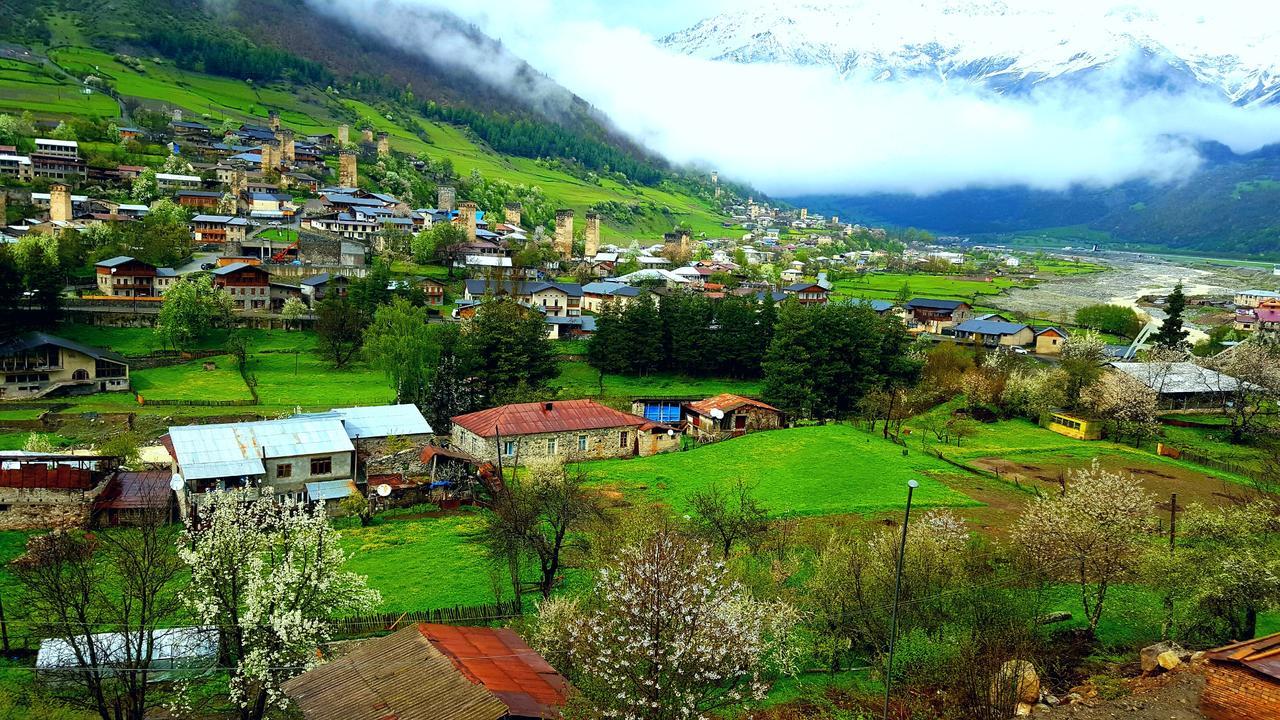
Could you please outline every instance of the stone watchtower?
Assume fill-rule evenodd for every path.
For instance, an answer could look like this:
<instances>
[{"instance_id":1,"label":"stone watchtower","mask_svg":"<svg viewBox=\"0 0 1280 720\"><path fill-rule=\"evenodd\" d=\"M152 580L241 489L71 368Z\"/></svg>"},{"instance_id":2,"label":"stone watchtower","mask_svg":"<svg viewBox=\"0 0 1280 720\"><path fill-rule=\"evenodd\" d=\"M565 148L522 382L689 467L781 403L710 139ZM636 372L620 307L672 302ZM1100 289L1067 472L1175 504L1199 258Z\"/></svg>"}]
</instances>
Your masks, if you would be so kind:
<instances>
[{"instance_id":1,"label":"stone watchtower","mask_svg":"<svg viewBox=\"0 0 1280 720\"><path fill-rule=\"evenodd\" d=\"M279 112L276 110L270 110L268 116L268 123L270 130L278 132L280 129L280 123Z\"/></svg>"},{"instance_id":2,"label":"stone watchtower","mask_svg":"<svg viewBox=\"0 0 1280 720\"><path fill-rule=\"evenodd\" d=\"M468 239L473 242L477 239L477 217L478 207L476 203L468 201L464 201L458 205L459 221L466 232Z\"/></svg>"},{"instance_id":3,"label":"stone watchtower","mask_svg":"<svg viewBox=\"0 0 1280 720\"><path fill-rule=\"evenodd\" d=\"M504 206L504 220L507 224L519 227L522 222L522 205L519 203L509 203Z\"/></svg>"},{"instance_id":4,"label":"stone watchtower","mask_svg":"<svg viewBox=\"0 0 1280 720\"><path fill-rule=\"evenodd\" d=\"M374 142L374 132L372 128L365 127L362 131L362 138L365 143L370 143Z\"/></svg>"},{"instance_id":5,"label":"stone watchtower","mask_svg":"<svg viewBox=\"0 0 1280 720\"><path fill-rule=\"evenodd\" d=\"M270 141L264 143L261 149L261 163L260 167L261 171L265 173L278 168L280 164L280 147L277 141Z\"/></svg>"},{"instance_id":6,"label":"stone watchtower","mask_svg":"<svg viewBox=\"0 0 1280 720\"><path fill-rule=\"evenodd\" d=\"M555 222L555 230L553 246L562 258L568 258L572 256L573 238L573 226L574 212L570 209L561 209L556 211Z\"/></svg>"},{"instance_id":7,"label":"stone watchtower","mask_svg":"<svg viewBox=\"0 0 1280 720\"><path fill-rule=\"evenodd\" d=\"M391 153L388 133L383 132L377 133L377 155L381 157L387 156Z\"/></svg>"},{"instance_id":8,"label":"stone watchtower","mask_svg":"<svg viewBox=\"0 0 1280 720\"><path fill-rule=\"evenodd\" d=\"M712 184L718 184L718 171L711 171L710 177Z\"/></svg>"},{"instance_id":9,"label":"stone watchtower","mask_svg":"<svg viewBox=\"0 0 1280 720\"><path fill-rule=\"evenodd\" d=\"M61 184L53 184L50 189L50 220L54 222L70 222L73 218L73 208L71 195L68 186Z\"/></svg>"},{"instance_id":10,"label":"stone watchtower","mask_svg":"<svg viewBox=\"0 0 1280 720\"><path fill-rule=\"evenodd\" d=\"M584 257L589 259L594 257L599 252L600 242L600 214L593 212L588 212L585 217Z\"/></svg>"},{"instance_id":11,"label":"stone watchtower","mask_svg":"<svg viewBox=\"0 0 1280 720\"><path fill-rule=\"evenodd\" d=\"M347 149L339 151L339 185L343 187L353 188L358 186L357 161L356 155L354 151Z\"/></svg>"},{"instance_id":12,"label":"stone watchtower","mask_svg":"<svg viewBox=\"0 0 1280 720\"><path fill-rule=\"evenodd\" d=\"M277 138L281 146L282 160L283 164L290 165L294 164L296 159L296 144L294 136L294 130L285 128L277 131Z\"/></svg>"},{"instance_id":13,"label":"stone watchtower","mask_svg":"<svg viewBox=\"0 0 1280 720\"><path fill-rule=\"evenodd\" d=\"M805 220L803 219L807 219L807 217L808 213L807 208L801 208L800 211L800 219Z\"/></svg>"},{"instance_id":14,"label":"stone watchtower","mask_svg":"<svg viewBox=\"0 0 1280 720\"><path fill-rule=\"evenodd\" d=\"M230 190L237 200L237 204L247 191L247 172L242 168L236 168L233 172L231 186Z\"/></svg>"},{"instance_id":15,"label":"stone watchtower","mask_svg":"<svg viewBox=\"0 0 1280 720\"><path fill-rule=\"evenodd\" d=\"M437 191L437 209L446 212L451 212L455 210L456 194L455 188L451 186L438 186Z\"/></svg>"},{"instance_id":16,"label":"stone watchtower","mask_svg":"<svg viewBox=\"0 0 1280 720\"><path fill-rule=\"evenodd\" d=\"M350 126L344 123L339 126L337 134L337 142L341 145L346 145L350 143Z\"/></svg>"}]
</instances>

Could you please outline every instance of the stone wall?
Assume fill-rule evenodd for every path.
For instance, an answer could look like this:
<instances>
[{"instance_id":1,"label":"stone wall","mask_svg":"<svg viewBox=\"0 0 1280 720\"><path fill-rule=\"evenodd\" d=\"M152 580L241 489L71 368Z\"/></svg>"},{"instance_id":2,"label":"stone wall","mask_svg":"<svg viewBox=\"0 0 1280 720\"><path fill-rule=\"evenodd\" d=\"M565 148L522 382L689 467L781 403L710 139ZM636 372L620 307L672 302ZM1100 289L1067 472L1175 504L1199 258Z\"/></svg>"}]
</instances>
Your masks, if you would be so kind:
<instances>
[{"instance_id":1,"label":"stone wall","mask_svg":"<svg viewBox=\"0 0 1280 720\"><path fill-rule=\"evenodd\" d=\"M108 481L104 480L91 490L61 490L0 487L0 530L18 530L45 529L53 527L84 527L88 522L93 502L106 486Z\"/></svg>"},{"instance_id":2,"label":"stone wall","mask_svg":"<svg viewBox=\"0 0 1280 720\"><path fill-rule=\"evenodd\" d=\"M451 186L438 186L437 191L437 209L443 211L451 212L456 209L456 189Z\"/></svg>"},{"instance_id":3,"label":"stone wall","mask_svg":"<svg viewBox=\"0 0 1280 720\"><path fill-rule=\"evenodd\" d=\"M339 155L339 185L346 187L356 187L358 183L357 158L355 152L348 150L342 150Z\"/></svg>"},{"instance_id":4,"label":"stone wall","mask_svg":"<svg viewBox=\"0 0 1280 720\"><path fill-rule=\"evenodd\" d=\"M310 264L337 265L341 264L341 251L342 239L335 235L310 231L298 230L298 253L299 259ZM277 274L273 266L271 274Z\"/></svg>"},{"instance_id":5,"label":"stone wall","mask_svg":"<svg viewBox=\"0 0 1280 720\"><path fill-rule=\"evenodd\" d=\"M514 462L517 456L521 464L543 459L553 458L564 462L631 457L636 455L638 429L633 426L554 433L543 433L503 438L504 447L507 442L515 443L515 452L503 457L503 462ZM498 446L493 438L483 438L455 424L451 433L452 446L478 459L496 462ZM585 436L585 450L581 449L580 440ZM626 435L625 443L620 436L624 431Z\"/></svg>"}]
</instances>

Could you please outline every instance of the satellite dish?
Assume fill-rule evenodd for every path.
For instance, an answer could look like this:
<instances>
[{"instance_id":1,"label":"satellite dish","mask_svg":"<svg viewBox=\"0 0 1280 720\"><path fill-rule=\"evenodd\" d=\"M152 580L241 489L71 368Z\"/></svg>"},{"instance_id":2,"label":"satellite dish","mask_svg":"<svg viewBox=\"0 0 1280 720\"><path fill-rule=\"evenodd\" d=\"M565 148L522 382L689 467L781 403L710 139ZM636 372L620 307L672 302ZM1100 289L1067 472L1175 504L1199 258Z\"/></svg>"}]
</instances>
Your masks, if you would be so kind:
<instances>
[{"instance_id":1,"label":"satellite dish","mask_svg":"<svg viewBox=\"0 0 1280 720\"><path fill-rule=\"evenodd\" d=\"M710 412L711 417L715 419L724 419L724 413L721 409L717 408L713 408Z\"/></svg>"},{"instance_id":2,"label":"satellite dish","mask_svg":"<svg viewBox=\"0 0 1280 720\"><path fill-rule=\"evenodd\" d=\"M174 474L170 480L169 487L175 492L181 492L185 487L185 479L179 474Z\"/></svg>"},{"instance_id":3,"label":"satellite dish","mask_svg":"<svg viewBox=\"0 0 1280 720\"><path fill-rule=\"evenodd\" d=\"M381 497L387 497L391 494L392 490L391 485L384 483L376 486L375 490L377 494Z\"/></svg>"}]
</instances>

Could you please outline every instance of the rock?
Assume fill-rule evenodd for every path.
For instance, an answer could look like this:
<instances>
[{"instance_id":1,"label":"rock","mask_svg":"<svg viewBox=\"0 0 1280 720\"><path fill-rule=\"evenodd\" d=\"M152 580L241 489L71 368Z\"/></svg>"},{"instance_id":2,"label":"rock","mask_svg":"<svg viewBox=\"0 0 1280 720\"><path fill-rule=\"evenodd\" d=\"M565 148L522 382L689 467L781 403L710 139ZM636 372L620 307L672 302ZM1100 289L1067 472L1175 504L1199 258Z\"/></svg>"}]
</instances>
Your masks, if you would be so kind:
<instances>
[{"instance_id":1,"label":"rock","mask_svg":"<svg viewBox=\"0 0 1280 720\"><path fill-rule=\"evenodd\" d=\"M1201 663L1204 659L1207 654L1203 651L1197 651L1191 654L1189 662L1192 664L1197 664Z\"/></svg>"},{"instance_id":2,"label":"rock","mask_svg":"<svg viewBox=\"0 0 1280 720\"><path fill-rule=\"evenodd\" d=\"M1041 713L1046 712L1052 710L1051 705L1040 703L1033 706L1033 711L1037 713Z\"/></svg>"},{"instance_id":3,"label":"rock","mask_svg":"<svg viewBox=\"0 0 1280 720\"><path fill-rule=\"evenodd\" d=\"M1031 715L1033 706L1030 703L1020 702L1015 706L1014 715L1016 717L1022 717Z\"/></svg>"},{"instance_id":4,"label":"rock","mask_svg":"<svg viewBox=\"0 0 1280 720\"><path fill-rule=\"evenodd\" d=\"M1182 652L1182 648L1175 643L1165 642L1161 642L1143 648L1140 652L1140 663L1142 671L1145 675L1154 672L1160 665L1158 658L1162 653L1173 651L1176 654Z\"/></svg>"},{"instance_id":5,"label":"rock","mask_svg":"<svg viewBox=\"0 0 1280 720\"><path fill-rule=\"evenodd\" d=\"M1178 653L1174 651L1167 651L1162 653L1157 657L1157 661L1160 667L1167 671L1175 669L1181 665L1182 661Z\"/></svg>"},{"instance_id":6,"label":"rock","mask_svg":"<svg viewBox=\"0 0 1280 720\"><path fill-rule=\"evenodd\" d=\"M1049 706L1056 706L1061 704L1061 700L1057 697L1051 694L1043 693L1041 699L1043 703Z\"/></svg>"},{"instance_id":7,"label":"rock","mask_svg":"<svg viewBox=\"0 0 1280 720\"><path fill-rule=\"evenodd\" d=\"M1014 699L1020 704L1030 704L1038 702L1040 697L1040 681L1033 665L1026 660L1011 660L1004 663L992 683L991 693L993 700L1000 702Z\"/></svg>"},{"instance_id":8,"label":"rock","mask_svg":"<svg viewBox=\"0 0 1280 720\"><path fill-rule=\"evenodd\" d=\"M1051 624L1069 621L1072 619L1072 613L1065 611L1060 611L1056 612L1052 612L1047 614L1040 620L1040 624Z\"/></svg>"},{"instance_id":9,"label":"rock","mask_svg":"<svg viewBox=\"0 0 1280 720\"><path fill-rule=\"evenodd\" d=\"M1063 701L1066 704L1076 704L1081 702L1085 699L1079 692L1070 692L1065 697Z\"/></svg>"}]
</instances>

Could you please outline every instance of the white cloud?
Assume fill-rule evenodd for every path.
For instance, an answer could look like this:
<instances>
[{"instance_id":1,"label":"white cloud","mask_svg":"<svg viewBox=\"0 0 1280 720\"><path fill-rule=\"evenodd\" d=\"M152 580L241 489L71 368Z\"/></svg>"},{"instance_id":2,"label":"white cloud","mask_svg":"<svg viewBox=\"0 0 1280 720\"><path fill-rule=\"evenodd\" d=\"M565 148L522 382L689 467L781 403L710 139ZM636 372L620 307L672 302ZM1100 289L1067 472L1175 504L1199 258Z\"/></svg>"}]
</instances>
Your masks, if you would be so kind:
<instances>
[{"instance_id":1,"label":"white cloud","mask_svg":"<svg viewBox=\"0 0 1280 720\"><path fill-rule=\"evenodd\" d=\"M720 63L674 54L656 45L649 35L629 27L608 25L589 9L577 14L556 0L479 0L454 9L518 55L607 114L622 130L676 162L694 163L752 183L771 194L893 192L930 193L965 187L1021 184L1040 189L1062 189L1074 184L1107 185L1139 178L1167 181L1184 178L1201 163L1191 140L1217 140L1241 152L1280 140L1280 108L1240 110L1212 97L1150 93L1133 98L1124 91L1118 77L1099 77L1090 87L1037 93L1015 98L924 82L883 83L844 78L818 68ZM444 8L437 0L312 0L317 6L349 10L351 19L376 18L370 29L439 60L463 61L501 85L513 71L508 60L468 48L447 26L407 24L388 19L404 17L387 9L393 5ZM527 93L540 93L537 83L524 83Z\"/></svg>"}]
</instances>

